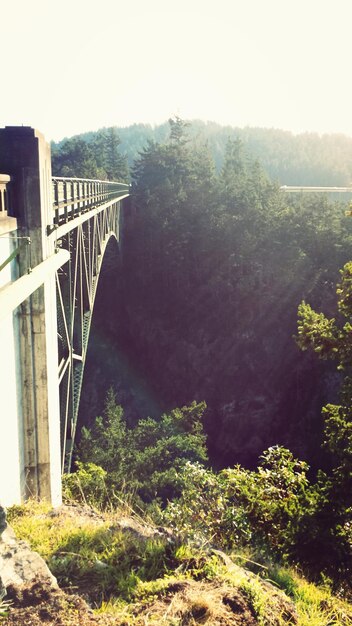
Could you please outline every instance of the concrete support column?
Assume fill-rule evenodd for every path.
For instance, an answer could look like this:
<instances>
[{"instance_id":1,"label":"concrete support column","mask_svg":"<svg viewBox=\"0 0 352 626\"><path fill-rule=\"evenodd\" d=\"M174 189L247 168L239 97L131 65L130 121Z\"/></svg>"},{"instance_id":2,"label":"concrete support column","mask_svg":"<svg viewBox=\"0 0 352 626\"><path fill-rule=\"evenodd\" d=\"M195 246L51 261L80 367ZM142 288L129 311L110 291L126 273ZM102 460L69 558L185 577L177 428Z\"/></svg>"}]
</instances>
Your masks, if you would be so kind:
<instances>
[{"instance_id":1,"label":"concrete support column","mask_svg":"<svg viewBox=\"0 0 352 626\"><path fill-rule=\"evenodd\" d=\"M55 506L61 502L60 435L56 304L55 272L45 280L43 285L35 290L30 297L23 302L18 309L20 333L20 355L22 375L23 431L24 460L26 477L25 496L50 500ZM31 238L27 253L19 256L20 274L24 275L54 254L54 244L47 236L47 227L53 224L53 216L51 190L51 160L50 147L38 131L27 127L8 127L0 130L0 171L4 171L11 176L11 212L17 219L20 236Z\"/></svg>"}]
</instances>

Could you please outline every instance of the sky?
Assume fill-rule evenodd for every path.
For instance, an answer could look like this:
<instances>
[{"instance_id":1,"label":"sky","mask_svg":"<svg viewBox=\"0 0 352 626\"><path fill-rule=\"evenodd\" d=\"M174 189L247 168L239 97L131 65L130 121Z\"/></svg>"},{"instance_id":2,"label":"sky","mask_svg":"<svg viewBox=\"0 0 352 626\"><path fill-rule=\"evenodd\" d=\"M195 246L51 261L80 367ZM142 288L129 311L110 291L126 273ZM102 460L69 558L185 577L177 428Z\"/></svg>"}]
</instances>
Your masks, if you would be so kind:
<instances>
[{"instance_id":1,"label":"sky","mask_svg":"<svg viewBox=\"0 0 352 626\"><path fill-rule=\"evenodd\" d=\"M134 123L160 124L176 114L185 119L200 119L238 127L251 126L282 128L294 132L342 133L352 136L352 0L125 0L2 0L0 14L0 125L29 125L43 132L48 140L57 140L83 132L109 126L127 126Z\"/></svg>"}]
</instances>

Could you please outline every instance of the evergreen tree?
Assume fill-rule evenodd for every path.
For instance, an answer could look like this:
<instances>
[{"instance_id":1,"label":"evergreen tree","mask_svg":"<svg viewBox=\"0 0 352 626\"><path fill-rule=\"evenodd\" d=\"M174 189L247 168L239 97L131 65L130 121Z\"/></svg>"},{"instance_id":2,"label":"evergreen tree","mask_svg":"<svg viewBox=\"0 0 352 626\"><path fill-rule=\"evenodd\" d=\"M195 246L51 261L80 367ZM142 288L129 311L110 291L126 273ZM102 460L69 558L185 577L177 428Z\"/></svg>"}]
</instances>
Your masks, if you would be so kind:
<instances>
[{"instance_id":1,"label":"evergreen tree","mask_svg":"<svg viewBox=\"0 0 352 626\"><path fill-rule=\"evenodd\" d=\"M56 176L85 178L98 178L98 166L92 149L85 141L78 137L74 137L64 141L59 151L54 150L52 156L52 164L53 174Z\"/></svg>"},{"instance_id":2,"label":"evergreen tree","mask_svg":"<svg viewBox=\"0 0 352 626\"><path fill-rule=\"evenodd\" d=\"M327 473L320 473L318 482L319 490L319 498L316 514L309 520L305 529L307 536L305 540L306 548L315 553L319 562L323 562L326 568L331 567L345 576L347 572L352 573L352 331L352 262L346 264L341 272L341 281L337 287L338 302L337 306L339 314L348 320L342 325L337 323L335 318L328 318L322 313L316 312L303 301L299 308L298 336L297 341L302 350L312 349L321 359L333 359L337 364L337 368L343 375L339 405L328 404L322 409L325 423L325 435L324 444L331 454L331 471Z\"/></svg>"},{"instance_id":3,"label":"evergreen tree","mask_svg":"<svg viewBox=\"0 0 352 626\"><path fill-rule=\"evenodd\" d=\"M67 139L58 147L54 145L52 149L52 168L54 176L60 176L109 180L128 181L128 169L126 157L119 153L120 142L116 128L109 128L97 132L92 141L87 141L80 136Z\"/></svg>"},{"instance_id":4,"label":"evergreen tree","mask_svg":"<svg viewBox=\"0 0 352 626\"><path fill-rule=\"evenodd\" d=\"M163 414L158 421L151 418L139 420L134 428L128 428L124 420L122 407L117 405L113 393L109 391L103 417L98 417L92 429L83 428L79 452L80 464L93 462L107 473L108 488L111 496L114 492L122 493L126 485L129 493L136 493L146 502L160 497L166 500L174 497L181 491L181 470L188 461L205 461L207 456L205 443L206 439L203 433L201 420L205 409L205 404L192 402L191 406L172 410L167 414Z\"/></svg>"},{"instance_id":5,"label":"evergreen tree","mask_svg":"<svg viewBox=\"0 0 352 626\"><path fill-rule=\"evenodd\" d=\"M121 155L119 151L120 141L116 127L112 127L98 131L91 145L99 168L105 173L104 178L106 177L108 180L123 181L128 181L128 171L127 160L125 156Z\"/></svg>"}]
</instances>

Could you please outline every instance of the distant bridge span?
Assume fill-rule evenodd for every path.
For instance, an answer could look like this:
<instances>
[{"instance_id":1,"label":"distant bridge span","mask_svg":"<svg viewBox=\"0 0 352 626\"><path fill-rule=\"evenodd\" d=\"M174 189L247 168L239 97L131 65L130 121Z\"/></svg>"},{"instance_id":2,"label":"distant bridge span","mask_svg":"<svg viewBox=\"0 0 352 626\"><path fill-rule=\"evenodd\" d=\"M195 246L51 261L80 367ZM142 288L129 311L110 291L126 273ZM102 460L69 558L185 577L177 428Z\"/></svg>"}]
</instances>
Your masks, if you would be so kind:
<instances>
[{"instance_id":1,"label":"distant bridge span","mask_svg":"<svg viewBox=\"0 0 352 626\"><path fill-rule=\"evenodd\" d=\"M46 498L54 504L61 502L61 472L71 467L81 389L92 315L100 272L106 247L111 236L120 241L121 209L129 195L129 185L115 182L51 177L50 147L39 132L27 127L8 127L0 130L0 173L0 215L0 501L3 505L9 505L30 497Z\"/></svg>"},{"instance_id":2,"label":"distant bridge span","mask_svg":"<svg viewBox=\"0 0 352 626\"><path fill-rule=\"evenodd\" d=\"M288 193L348 193L352 194L352 187L347 187L325 186L296 186L284 185L280 187L281 191Z\"/></svg>"}]
</instances>

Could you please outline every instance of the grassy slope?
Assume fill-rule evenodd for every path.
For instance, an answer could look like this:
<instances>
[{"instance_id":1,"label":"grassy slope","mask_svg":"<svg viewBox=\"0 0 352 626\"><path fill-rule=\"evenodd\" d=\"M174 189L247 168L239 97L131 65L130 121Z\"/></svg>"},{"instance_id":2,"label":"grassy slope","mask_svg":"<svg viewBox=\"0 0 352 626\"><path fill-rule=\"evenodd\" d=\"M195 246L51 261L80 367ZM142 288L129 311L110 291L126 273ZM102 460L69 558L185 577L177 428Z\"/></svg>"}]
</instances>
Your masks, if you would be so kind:
<instances>
[{"instance_id":1,"label":"grassy slope","mask_svg":"<svg viewBox=\"0 0 352 626\"><path fill-rule=\"evenodd\" d=\"M352 624L352 607L333 596L327 588L312 585L294 571L275 567L263 570L263 576L256 575L236 564L244 561L217 551L189 545L185 539L181 542L166 532L162 532L136 518L126 517L126 511L103 514L76 507L64 507L56 511L43 504L31 503L8 510L9 520L19 538L27 540L46 560L63 589L84 596L95 609L95 620L100 624L112 623L118 626L141 626L147 624L158 624L167 626L206 623L210 626L238 624L269 626L296 624L303 626L346 626ZM65 597L56 613L48 624L91 624L93 618L88 611L85 615L79 600ZM40 623L40 601L35 608L29 606L17 608L16 601L4 623L23 625L31 618L33 624ZM52 603L46 598L46 607ZM268 577L274 584L268 583Z\"/></svg>"}]
</instances>

